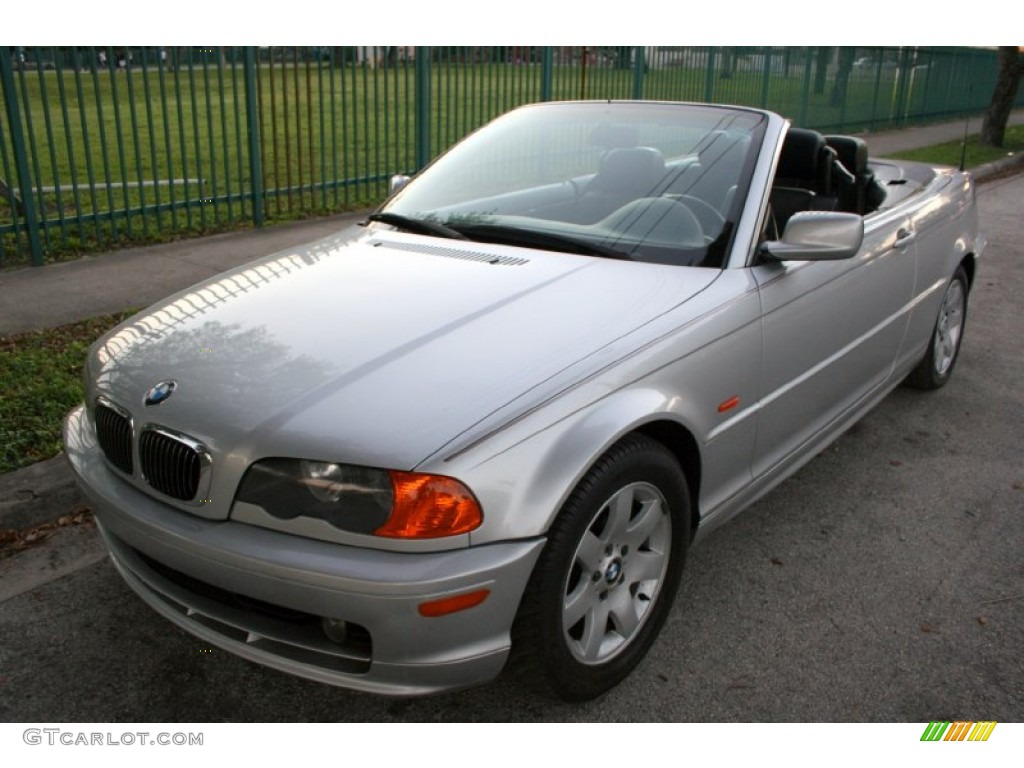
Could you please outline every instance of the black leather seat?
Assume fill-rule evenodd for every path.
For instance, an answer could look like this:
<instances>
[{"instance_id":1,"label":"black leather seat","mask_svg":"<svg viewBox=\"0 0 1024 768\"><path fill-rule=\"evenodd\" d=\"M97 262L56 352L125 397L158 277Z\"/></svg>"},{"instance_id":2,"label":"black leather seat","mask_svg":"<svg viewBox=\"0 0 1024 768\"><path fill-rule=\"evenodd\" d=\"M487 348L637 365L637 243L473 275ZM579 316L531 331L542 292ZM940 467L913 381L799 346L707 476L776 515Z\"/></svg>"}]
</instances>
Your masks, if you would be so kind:
<instances>
[{"instance_id":1,"label":"black leather seat","mask_svg":"<svg viewBox=\"0 0 1024 768\"><path fill-rule=\"evenodd\" d=\"M808 210L834 210L838 201L832 175L835 152L826 145L824 136L816 131L798 128L790 128L785 137L770 197L771 211L776 237L781 237L789 218L797 212Z\"/></svg>"},{"instance_id":2,"label":"black leather seat","mask_svg":"<svg viewBox=\"0 0 1024 768\"><path fill-rule=\"evenodd\" d=\"M814 210L815 196L811 190L793 187L781 187L773 186L770 193L769 206L769 229L767 237L771 240L776 240L781 238L790 217L797 212L803 211Z\"/></svg>"},{"instance_id":3,"label":"black leather seat","mask_svg":"<svg viewBox=\"0 0 1024 768\"><path fill-rule=\"evenodd\" d=\"M874 179L874 175L868 165L868 151L866 143L861 138L828 134L825 139L828 146L834 150L838 160L855 178L852 186L841 187L839 191L839 206L841 210L865 214L877 208L884 196Z\"/></svg>"},{"instance_id":4,"label":"black leather seat","mask_svg":"<svg viewBox=\"0 0 1024 768\"><path fill-rule=\"evenodd\" d=\"M784 140L774 185L778 186L807 189L815 193L815 197L834 197L832 170L833 153L826 144L824 136L816 131L798 128L790 128Z\"/></svg>"}]
</instances>

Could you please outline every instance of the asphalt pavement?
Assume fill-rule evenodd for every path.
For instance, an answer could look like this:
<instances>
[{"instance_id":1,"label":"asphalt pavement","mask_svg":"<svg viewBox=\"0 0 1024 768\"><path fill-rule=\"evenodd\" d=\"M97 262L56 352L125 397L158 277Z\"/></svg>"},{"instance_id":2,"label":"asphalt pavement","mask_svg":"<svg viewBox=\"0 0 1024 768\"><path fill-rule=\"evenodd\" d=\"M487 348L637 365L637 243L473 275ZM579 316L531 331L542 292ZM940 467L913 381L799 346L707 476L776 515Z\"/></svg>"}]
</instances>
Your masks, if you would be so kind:
<instances>
[{"instance_id":1,"label":"asphalt pavement","mask_svg":"<svg viewBox=\"0 0 1024 768\"><path fill-rule=\"evenodd\" d=\"M76 523L77 498L60 458L0 478L0 529L62 518L63 525L39 531L41 544L0 558L0 717L7 721L553 721L841 721L1024 720L1024 571L1019 547L1024 538L1024 479L1019 440L1024 431L1024 336L1020 335L1019 298L1024 292L1024 251L1020 215L1024 174L982 183L978 203L989 243L973 293L963 350L954 379L939 392L924 394L900 388L818 458L692 552L673 613L648 658L627 681L598 701L572 706L538 700L515 680L503 679L480 689L417 700L392 700L334 689L275 672L211 649L167 623L133 595L104 556L93 527ZM113 253L65 264L0 274L0 334L55 325L150 302L231 266L330 234L362 217L349 215ZM874 155L906 147L905 133L867 136ZM943 140L938 127L929 127L924 145Z\"/></svg>"}]
</instances>

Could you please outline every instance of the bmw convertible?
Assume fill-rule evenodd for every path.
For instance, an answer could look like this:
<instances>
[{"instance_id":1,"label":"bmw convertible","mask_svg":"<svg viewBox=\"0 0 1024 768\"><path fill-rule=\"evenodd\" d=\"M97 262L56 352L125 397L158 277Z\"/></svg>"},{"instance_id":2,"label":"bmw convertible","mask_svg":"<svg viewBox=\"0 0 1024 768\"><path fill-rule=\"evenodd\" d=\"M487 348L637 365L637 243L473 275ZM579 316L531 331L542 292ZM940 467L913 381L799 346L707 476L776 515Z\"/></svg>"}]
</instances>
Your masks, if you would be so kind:
<instances>
[{"instance_id":1,"label":"bmw convertible","mask_svg":"<svg viewBox=\"0 0 1024 768\"><path fill-rule=\"evenodd\" d=\"M307 246L253 262L168 298L120 325L91 348L85 365L86 399L65 422L66 455L94 507L111 559L129 586L159 614L212 645L286 672L351 689L406 696L482 684L509 667L546 692L570 701L596 697L622 681L644 657L671 611L688 549L800 468L902 382L927 391L947 384L957 361L971 288L986 241L978 234L974 181L956 169L870 159L862 139L797 128L773 112L738 107L650 102L567 102L522 106L468 136L413 177L393 176L389 198L359 225Z\"/></svg>"}]
</instances>

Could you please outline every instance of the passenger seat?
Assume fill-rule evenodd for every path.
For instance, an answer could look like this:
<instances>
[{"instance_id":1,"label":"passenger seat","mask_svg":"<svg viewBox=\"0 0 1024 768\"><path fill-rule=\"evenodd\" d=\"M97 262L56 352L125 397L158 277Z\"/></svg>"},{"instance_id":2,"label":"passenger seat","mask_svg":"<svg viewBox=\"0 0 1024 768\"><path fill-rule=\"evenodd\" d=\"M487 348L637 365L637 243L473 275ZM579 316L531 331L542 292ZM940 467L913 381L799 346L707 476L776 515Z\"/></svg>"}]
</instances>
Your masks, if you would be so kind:
<instances>
[{"instance_id":1,"label":"passenger seat","mask_svg":"<svg viewBox=\"0 0 1024 768\"><path fill-rule=\"evenodd\" d=\"M790 217L797 212L808 210L835 210L837 197L833 184L832 169L835 153L827 146L823 135L815 131L791 127L785 137L770 197L773 218L777 231L776 235L780 237Z\"/></svg>"},{"instance_id":2,"label":"passenger seat","mask_svg":"<svg viewBox=\"0 0 1024 768\"><path fill-rule=\"evenodd\" d=\"M854 176L855 181L852 187L840 191L839 205L841 210L858 213L863 215L876 209L884 196L877 184L868 164L868 151L866 143L861 138L829 134L825 139L827 143L836 153L838 160Z\"/></svg>"}]
</instances>

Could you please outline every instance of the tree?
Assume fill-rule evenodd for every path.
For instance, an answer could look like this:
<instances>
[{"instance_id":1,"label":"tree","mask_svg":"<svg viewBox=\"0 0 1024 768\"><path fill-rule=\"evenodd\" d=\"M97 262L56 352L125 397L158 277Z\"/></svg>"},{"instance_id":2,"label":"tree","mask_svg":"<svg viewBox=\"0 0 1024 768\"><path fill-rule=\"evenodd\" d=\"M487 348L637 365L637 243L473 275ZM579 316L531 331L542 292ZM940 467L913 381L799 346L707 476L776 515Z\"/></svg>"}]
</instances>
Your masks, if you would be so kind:
<instances>
[{"instance_id":1,"label":"tree","mask_svg":"<svg viewBox=\"0 0 1024 768\"><path fill-rule=\"evenodd\" d=\"M735 68L735 49L730 47L726 47L722 49L722 55L719 75L721 79L731 79Z\"/></svg>"},{"instance_id":2,"label":"tree","mask_svg":"<svg viewBox=\"0 0 1024 768\"><path fill-rule=\"evenodd\" d=\"M986 112L981 126L980 142L984 145L999 147L1003 145L1004 136L1009 116L1013 108L1024 69L1024 57L1017 46L1000 46L998 52L999 71L989 108Z\"/></svg>"},{"instance_id":3,"label":"tree","mask_svg":"<svg viewBox=\"0 0 1024 768\"><path fill-rule=\"evenodd\" d=\"M830 94L829 105L833 107L840 107L846 100L847 90L850 76L856 56L857 49L853 47L841 47L839 51L839 62L836 77Z\"/></svg>"},{"instance_id":4,"label":"tree","mask_svg":"<svg viewBox=\"0 0 1024 768\"><path fill-rule=\"evenodd\" d=\"M834 51L831 47L818 47L816 51L816 59L813 92L816 96L824 93L827 76L827 70Z\"/></svg>"}]
</instances>

